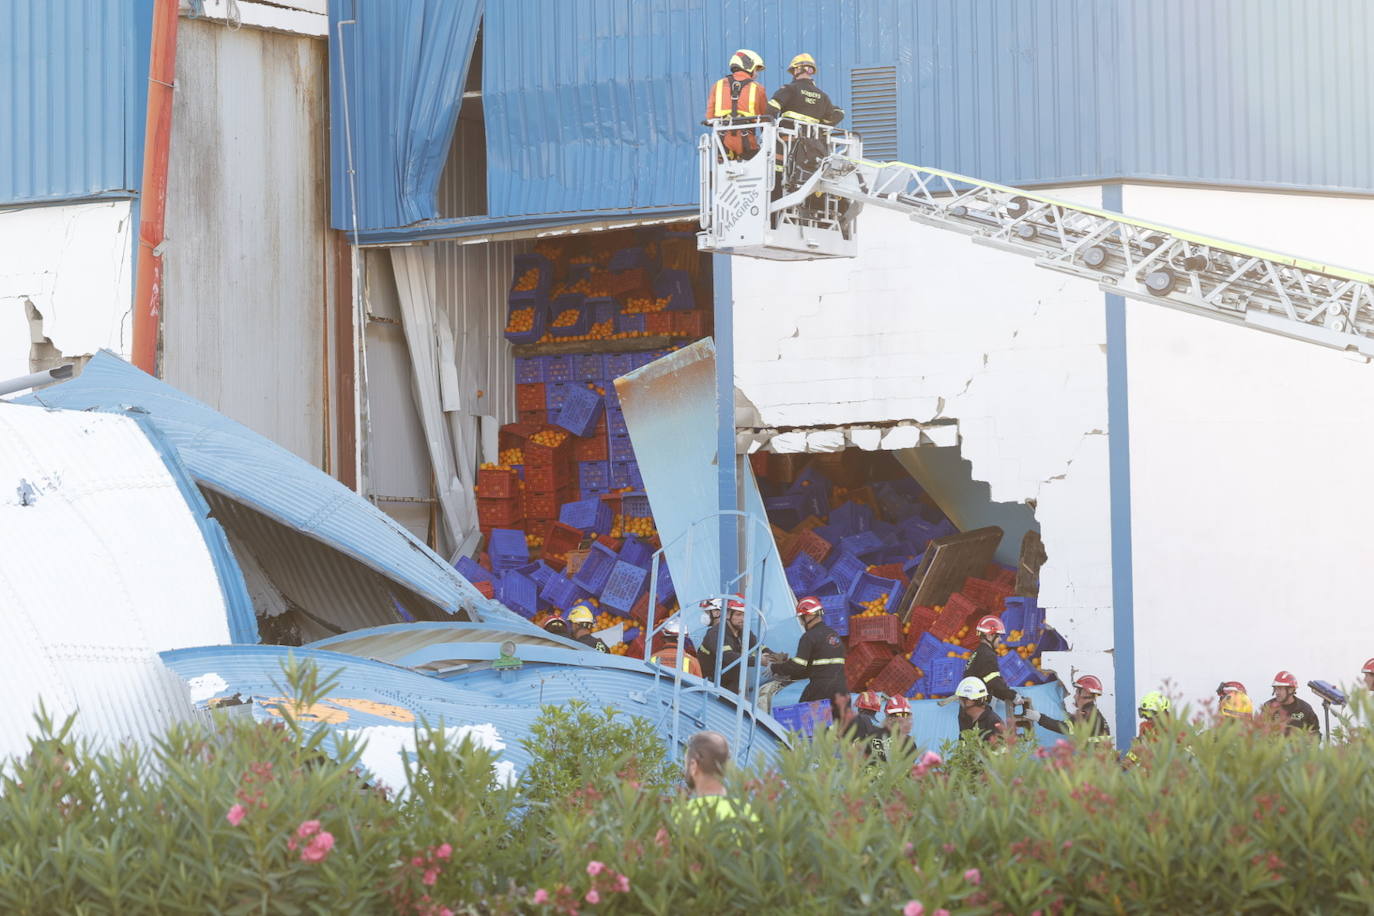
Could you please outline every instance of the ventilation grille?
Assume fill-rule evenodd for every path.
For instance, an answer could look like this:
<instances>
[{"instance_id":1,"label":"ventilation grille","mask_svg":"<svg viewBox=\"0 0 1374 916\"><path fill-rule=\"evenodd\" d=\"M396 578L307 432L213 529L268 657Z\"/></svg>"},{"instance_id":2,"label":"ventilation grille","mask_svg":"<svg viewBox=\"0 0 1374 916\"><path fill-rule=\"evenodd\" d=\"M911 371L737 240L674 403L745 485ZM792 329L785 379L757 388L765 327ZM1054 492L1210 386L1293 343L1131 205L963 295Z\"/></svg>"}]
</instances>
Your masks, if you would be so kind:
<instances>
[{"instance_id":1,"label":"ventilation grille","mask_svg":"<svg viewBox=\"0 0 1374 916\"><path fill-rule=\"evenodd\" d=\"M851 90L852 110L850 114L852 129L862 136L864 158L879 160L895 160L898 154L897 105L897 83L895 66L856 68L851 71Z\"/></svg>"}]
</instances>

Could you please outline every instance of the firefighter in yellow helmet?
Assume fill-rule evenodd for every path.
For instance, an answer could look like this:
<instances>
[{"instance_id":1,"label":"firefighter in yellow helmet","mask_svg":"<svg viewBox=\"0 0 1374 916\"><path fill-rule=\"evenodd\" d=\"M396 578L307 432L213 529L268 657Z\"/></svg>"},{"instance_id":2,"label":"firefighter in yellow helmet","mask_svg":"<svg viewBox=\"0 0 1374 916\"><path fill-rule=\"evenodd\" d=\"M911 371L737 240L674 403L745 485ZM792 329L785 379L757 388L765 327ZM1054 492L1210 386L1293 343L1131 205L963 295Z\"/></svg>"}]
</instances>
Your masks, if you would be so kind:
<instances>
[{"instance_id":1,"label":"firefighter in yellow helmet","mask_svg":"<svg viewBox=\"0 0 1374 916\"><path fill-rule=\"evenodd\" d=\"M706 114L706 120L761 118L768 115L766 90L756 79L756 74L765 69L762 57L749 49L740 49L733 54L729 62L729 74L714 83L709 93ZM721 140L730 159L750 159L760 151L756 128L748 128L724 132Z\"/></svg>"},{"instance_id":2,"label":"firefighter in yellow helmet","mask_svg":"<svg viewBox=\"0 0 1374 916\"><path fill-rule=\"evenodd\" d=\"M592 633L592 626L595 620L595 616L590 606L585 603L578 603L571 609L568 619L572 629L572 639L600 652L609 652L608 648L603 641Z\"/></svg>"}]
</instances>

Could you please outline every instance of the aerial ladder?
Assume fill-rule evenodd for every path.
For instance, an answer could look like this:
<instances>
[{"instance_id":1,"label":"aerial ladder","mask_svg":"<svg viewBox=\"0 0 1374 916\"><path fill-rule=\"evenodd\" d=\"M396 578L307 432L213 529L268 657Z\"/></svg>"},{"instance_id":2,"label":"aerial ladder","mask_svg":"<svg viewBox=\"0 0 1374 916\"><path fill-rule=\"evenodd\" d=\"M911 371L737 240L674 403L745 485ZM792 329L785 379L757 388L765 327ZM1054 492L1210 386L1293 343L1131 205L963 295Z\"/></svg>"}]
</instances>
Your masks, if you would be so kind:
<instances>
[{"instance_id":1,"label":"aerial ladder","mask_svg":"<svg viewBox=\"0 0 1374 916\"><path fill-rule=\"evenodd\" d=\"M974 242L1032 258L1037 265L1096 282L1105 291L1345 351L1367 360L1374 355L1374 275L1248 246L934 168L865 159L857 134L818 124L726 119L713 122L700 140L700 250L777 260L801 260L857 256L857 217L865 205L901 211L914 221L968 235ZM721 139L728 131L758 130L761 151L749 160L730 159Z\"/></svg>"}]
</instances>

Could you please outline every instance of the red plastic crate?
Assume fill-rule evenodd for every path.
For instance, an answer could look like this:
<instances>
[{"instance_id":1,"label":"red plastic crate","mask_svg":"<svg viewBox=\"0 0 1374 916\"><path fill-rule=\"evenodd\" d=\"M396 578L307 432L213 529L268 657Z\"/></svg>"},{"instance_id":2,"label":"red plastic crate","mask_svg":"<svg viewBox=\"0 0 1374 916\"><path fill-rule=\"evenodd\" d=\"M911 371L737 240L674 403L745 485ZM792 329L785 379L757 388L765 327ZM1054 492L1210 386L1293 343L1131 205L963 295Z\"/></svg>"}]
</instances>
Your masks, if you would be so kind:
<instances>
[{"instance_id":1,"label":"red plastic crate","mask_svg":"<svg viewBox=\"0 0 1374 916\"><path fill-rule=\"evenodd\" d=\"M526 443L524 449L526 468L532 466L547 467L553 465L567 465L571 460L572 446L575 438L562 429L548 428L565 436L557 447L551 447L537 443L531 440Z\"/></svg>"},{"instance_id":2,"label":"red plastic crate","mask_svg":"<svg viewBox=\"0 0 1374 916\"><path fill-rule=\"evenodd\" d=\"M481 581L472 584L485 598L494 598L494 584L490 581Z\"/></svg>"},{"instance_id":3,"label":"red plastic crate","mask_svg":"<svg viewBox=\"0 0 1374 916\"><path fill-rule=\"evenodd\" d=\"M798 540L797 536L773 526L772 532L778 549L782 565L787 566L791 564L800 551Z\"/></svg>"},{"instance_id":4,"label":"red plastic crate","mask_svg":"<svg viewBox=\"0 0 1374 916\"><path fill-rule=\"evenodd\" d=\"M642 624L646 624L649 605L649 594L646 590L635 602L629 612L629 617ZM661 624L672 614L660 601L655 611L655 627Z\"/></svg>"},{"instance_id":5,"label":"red plastic crate","mask_svg":"<svg viewBox=\"0 0 1374 916\"><path fill-rule=\"evenodd\" d=\"M938 639L947 641L956 634L963 625L966 618L957 610L951 610L947 605L936 617L927 629L930 634Z\"/></svg>"},{"instance_id":6,"label":"red plastic crate","mask_svg":"<svg viewBox=\"0 0 1374 916\"><path fill-rule=\"evenodd\" d=\"M489 499L504 499L518 496L520 491L518 473L512 468L488 468L479 470L477 476L476 491L478 498Z\"/></svg>"},{"instance_id":7,"label":"red plastic crate","mask_svg":"<svg viewBox=\"0 0 1374 916\"><path fill-rule=\"evenodd\" d=\"M628 270L615 271L608 274L606 284L608 294L614 296L632 296L639 295L648 296L650 292L648 272L642 268Z\"/></svg>"},{"instance_id":8,"label":"red plastic crate","mask_svg":"<svg viewBox=\"0 0 1374 916\"><path fill-rule=\"evenodd\" d=\"M701 311L680 311L672 313L673 333L677 336L683 336L695 339L705 336L705 313Z\"/></svg>"},{"instance_id":9,"label":"red plastic crate","mask_svg":"<svg viewBox=\"0 0 1374 916\"><path fill-rule=\"evenodd\" d=\"M849 638L851 647L856 644L877 643L883 644L895 651L901 644L901 625L899 620L894 614L884 614L878 616L866 617L852 616L849 621L850 627Z\"/></svg>"},{"instance_id":10,"label":"red plastic crate","mask_svg":"<svg viewBox=\"0 0 1374 916\"><path fill-rule=\"evenodd\" d=\"M513 448L522 448L529 436L539 431L541 424L523 423L506 424L500 427L498 440L500 450L504 451Z\"/></svg>"},{"instance_id":11,"label":"red plastic crate","mask_svg":"<svg viewBox=\"0 0 1374 916\"><path fill-rule=\"evenodd\" d=\"M552 521L544 532L542 552L545 559L560 559L565 561L569 551L575 549L580 545L582 538L582 532L578 529L557 521Z\"/></svg>"},{"instance_id":12,"label":"red plastic crate","mask_svg":"<svg viewBox=\"0 0 1374 916\"><path fill-rule=\"evenodd\" d=\"M598 425L598 430L588 437L576 439L572 448L572 458L576 461L609 461L609 449L604 420Z\"/></svg>"},{"instance_id":13,"label":"red plastic crate","mask_svg":"<svg viewBox=\"0 0 1374 916\"><path fill-rule=\"evenodd\" d=\"M991 581L968 576L959 591L979 607L1001 609L1004 600L1012 591Z\"/></svg>"},{"instance_id":14,"label":"red plastic crate","mask_svg":"<svg viewBox=\"0 0 1374 916\"><path fill-rule=\"evenodd\" d=\"M674 313L665 311L654 313L648 313L645 317L645 330L651 335L671 335L674 330Z\"/></svg>"},{"instance_id":15,"label":"red plastic crate","mask_svg":"<svg viewBox=\"0 0 1374 916\"><path fill-rule=\"evenodd\" d=\"M831 544L808 527L798 534L797 542L799 550L806 553L817 563L823 563L832 548ZM804 525L811 519L809 518L800 524Z\"/></svg>"},{"instance_id":16,"label":"red plastic crate","mask_svg":"<svg viewBox=\"0 0 1374 916\"><path fill-rule=\"evenodd\" d=\"M768 477L769 457L769 453L760 450L749 455L749 458L753 472L757 478L763 479Z\"/></svg>"},{"instance_id":17,"label":"red plastic crate","mask_svg":"<svg viewBox=\"0 0 1374 916\"><path fill-rule=\"evenodd\" d=\"M906 578L902 563L890 563L873 567L868 571L872 574L879 577L901 581L905 584Z\"/></svg>"},{"instance_id":18,"label":"red plastic crate","mask_svg":"<svg viewBox=\"0 0 1374 916\"><path fill-rule=\"evenodd\" d=\"M898 654L892 658L880 672L870 680L868 689L892 696L904 696L922 674L905 656Z\"/></svg>"},{"instance_id":19,"label":"red plastic crate","mask_svg":"<svg viewBox=\"0 0 1374 916\"><path fill-rule=\"evenodd\" d=\"M954 592L945 604L945 613L953 613L961 619L961 621L983 610L982 606L968 596L960 592Z\"/></svg>"},{"instance_id":20,"label":"red plastic crate","mask_svg":"<svg viewBox=\"0 0 1374 916\"><path fill-rule=\"evenodd\" d=\"M540 559L553 570L560 573L564 571L567 562L566 557L546 554L541 551Z\"/></svg>"},{"instance_id":21,"label":"red plastic crate","mask_svg":"<svg viewBox=\"0 0 1374 916\"><path fill-rule=\"evenodd\" d=\"M524 519L524 512L522 501L519 497L496 499L477 499L479 525L505 528L518 527L518 523Z\"/></svg>"},{"instance_id":22,"label":"red plastic crate","mask_svg":"<svg viewBox=\"0 0 1374 916\"><path fill-rule=\"evenodd\" d=\"M571 487L549 493L541 493L527 492L525 496L525 517L532 522L546 522L556 520L562 503L572 501Z\"/></svg>"},{"instance_id":23,"label":"red plastic crate","mask_svg":"<svg viewBox=\"0 0 1374 916\"><path fill-rule=\"evenodd\" d=\"M526 493L548 494L561 489L570 488L573 482L573 473L570 463L564 462L559 464L540 466L526 465L525 474Z\"/></svg>"},{"instance_id":24,"label":"red plastic crate","mask_svg":"<svg viewBox=\"0 0 1374 916\"><path fill-rule=\"evenodd\" d=\"M521 425L541 426L547 423L547 410L542 408L517 411Z\"/></svg>"},{"instance_id":25,"label":"red plastic crate","mask_svg":"<svg viewBox=\"0 0 1374 916\"><path fill-rule=\"evenodd\" d=\"M845 671L849 689L854 692L866 689L870 679L882 671L894 654L894 650L885 645L877 643L861 643L850 648L845 663Z\"/></svg>"},{"instance_id":26,"label":"red plastic crate","mask_svg":"<svg viewBox=\"0 0 1374 916\"><path fill-rule=\"evenodd\" d=\"M516 406L518 411L535 410L544 410L546 406L545 384L541 383L516 384Z\"/></svg>"},{"instance_id":27,"label":"red plastic crate","mask_svg":"<svg viewBox=\"0 0 1374 916\"><path fill-rule=\"evenodd\" d=\"M909 654L913 651L922 633L927 632L935 622L937 615L933 608L922 606L913 607L908 620L908 627L903 638L903 649Z\"/></svg>"}]
</instances>

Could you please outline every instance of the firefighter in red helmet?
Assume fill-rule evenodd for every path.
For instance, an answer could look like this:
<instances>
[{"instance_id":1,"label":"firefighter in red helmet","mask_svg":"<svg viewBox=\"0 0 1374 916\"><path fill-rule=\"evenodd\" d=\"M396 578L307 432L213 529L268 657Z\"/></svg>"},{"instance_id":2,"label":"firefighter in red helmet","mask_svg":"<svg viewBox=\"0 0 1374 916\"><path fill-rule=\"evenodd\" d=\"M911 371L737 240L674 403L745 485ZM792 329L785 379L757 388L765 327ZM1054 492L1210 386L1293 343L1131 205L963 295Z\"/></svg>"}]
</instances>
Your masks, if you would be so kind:
<instances>
[{"instance_id":1,"label":"firefighter in red helmet","mask_svg":"<svg viewBox=\"0 0 1374 916\"><path fill-rule=\"evenodd\" d=\"M1374 691L1374 658L1371 658L1365 662L1362 671L1363 682L1366 690Z\"/></svg>"},{"instance_id":2,"label":"firefighter in red helmet","mask_svg":"<svg viewBox=\"0 0 1374 916\"><path fill-rule=\"evenodd\" d=\"M1058 720L1033 709L1026 710L1023 719L1060 734L1069 734L1071 727L1087 727L1092 739L1110 738L1110 729L1107 721L1097 706L1097 701L1103 692L1103 685L1098 677L1089 674L1078 677L1074 682L1074 710L1065 721Z\"/></svg>"},{"instance_id":3,"label":"firefighter in red helmet","mask_svg":"<svg viewBox=\"0 0 1374 916\"><path fill-rule=\"evenodd\" d=\"M822 604L818 598L809 596L798 601L796 614L805 631L799 640L796 655L773 660L771 667L773 674L793 680L809 680L801 696L802 703L825 699L831 700L833 710L837 705L835 701L837 696L849 694L845 673L845 648L837 633L824 622Z\"/></svg>"},{"instance_id":4,"label":"firefighter in red helmet","mask_svg":"<svg viewBox=\"0 0 1374 916\"><path fill-rule=\"evenodd\" d=\"M1001 701L1024 702L1023 698L1006 682L1002 675L998 664L997 643L1006 633L1005 627L998 616L988 615L980 619L975 627L979 637L979 643L964 672L964 677L975 677L983 681L992 697Z\"/></svg>"},{"instance_id":5,"label":"firefighter in red helmet","mask_svg":"<svg viewBox=\"0 0 1374 916\"><path fill-rule=\"evenodd\" d=\"M1291 734L1297 731L1320 737L1320 725L1314 710L1308 703L1297 697L1298 681L1292 673L1285 670L1277 673L1272 681L1273 697L1263 703L1260 710L1262 718L1268 718L1280 724L1284 734Z\"/></svg>"}]
</instances>

